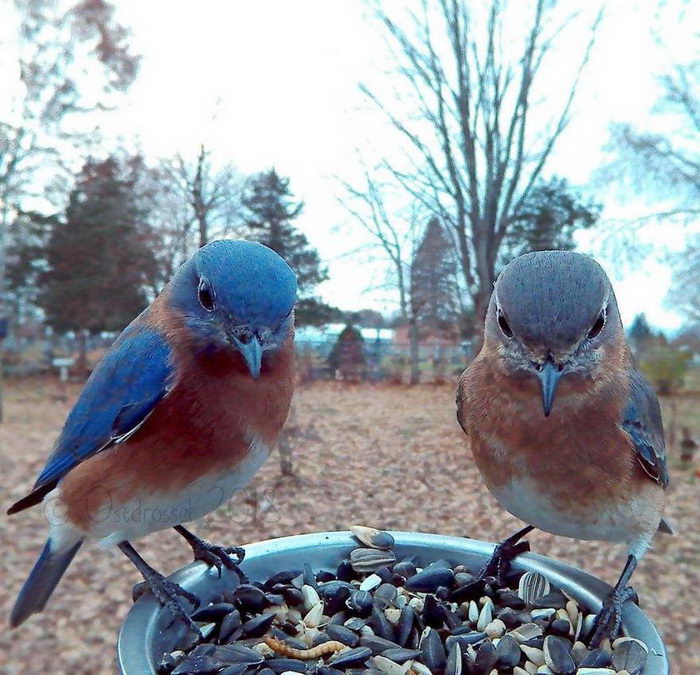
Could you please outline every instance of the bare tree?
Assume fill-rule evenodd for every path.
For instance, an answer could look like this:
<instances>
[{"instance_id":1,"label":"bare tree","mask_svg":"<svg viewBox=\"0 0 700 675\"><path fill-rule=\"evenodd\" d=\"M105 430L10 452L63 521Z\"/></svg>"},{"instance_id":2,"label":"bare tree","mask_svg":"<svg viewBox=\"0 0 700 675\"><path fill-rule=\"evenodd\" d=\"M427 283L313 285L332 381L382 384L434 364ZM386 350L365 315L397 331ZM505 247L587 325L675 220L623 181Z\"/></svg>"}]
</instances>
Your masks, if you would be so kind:
<instances>
[{"instance_id":1,"label":"bare tree","mask_svg":"<svg viewBox=\"0 0 700 675\"><path fill-rule=\"evenodd\" d=\"M159 221L158 226L164 240L164 253L169 259L163 261L168 276L197 248L216 238L234 233L241 222L241 202L244 186L244 179L230 163L215 167L211 159L209 150L201 143L195 161L189 161L179 153L172 158L162 160L153 173L155 210Z\"/></svg>"},{"instance_id":2,"label":"bare tree","mask_svg":"<svg viewBox=\"0 0 700 675\"><path fill-rule=\"evenodd\" d=\"M382 251L393 272L392 280L398 294L400 319L408 325L411 363L410 384L418 384L420 380L420 356L421 328L444 329L447 322L455 326L461 309L459 305L453 251L438 220L432 217L426 224L425 208L404 190L398 200L409 200L408 213L401 213L388 195L391 189L380 184L365 171L365 185L360 189L347 183L343 184L348 196L341 202L355 220L372 236L375 246Z\"/></svg>"},{"instance_id":3,"label":"bare tree","mask_svg":"<svg viewBox=\"0 0 700 675\"><path fill-rule=\"evenodd\" d=\"M392 275L392 282L398 294L400 317L402 321L408 321L410 310L410 268L418 236L420 205L410 194L404 193L402 201L407 197L410 205L407 214L388 202L391 201L388 193L392 188L382 184L365 169L363 187L358 187L346 182L341 182L347 195L339 201L356 222L360 224L373 240L372 246L378 248L391 267Z\"/></svg>"},{"instance_id":4,"label":"bare tree","mask_svg":"<svg viewBox=\"0 0 700 675\"><path fill-rule=\"evenodd\" d=\"M34 0L30 2L15 0L19 34L17 49L17 81L4 92L7 116L0 120L0 202L4 225L15 203L28 192L35 174L41 167L42 162L50 164L53 172L63 167L60 149L67 144L74 146L77 138L89 135L77 132L80 125L64 123L84 113L110 109L115 103L115 95L125 91L134 80L138 71L139 59L130 52L128 42L129 32L114 19L114 6L105 0ZM86 67L99 67L103 83L99 96L93 95L94 87L84 87Z\"/></svg>"},{"instance_id":5,"label":"bare tree","mask_svg":"<svg viewBox=\"0 0 700 675\"><path fill-rule=\"evenodd\" d=\"M640 221L673 217L693 218L700 214L698 203L700 196L700 145L697 140L700 133L700 59L686 64L677 64L672 72L660 77L663 95L657 105L657 113L661 114L668 132L657 133L636 129L632 124L616 124L611 127L611 144L619 156L605 170L605 174L625 175L636 189L642 188L650 195L671 204L661 210L649 214Z\"/></svg>"},{"instance_id":6,"label":"bare tree","mask_svg":"<svg viewBox=\"0 0 700 675\"><path fill-rule=\"evenodd\" d=\"M674 268L671 287L668 298L670 304L684 314L690 322L700 325L700 235L696 234L687 241L685 251L673 257L671 261Z\"/></svg>"},{"instance_id":7,"label":"bare tree","mask_svg":"<svg viewBox=\"0 0 700 675\"><path fill-rule=\"evenodd\" d=\"M421 205L409 194L403 191L410 204L407 216L387 204L389 187L380 184L365 170L365 184L361 189L348 183L342 183L348 196L340 202L353 218L371 235L375 246L382 252L392 271L392 282L398 294L400 322L408 325L409 333L411 370L410 384L418 384L420 377L420 339L414 305L411 298L412 287L411 270L419 237Z\"/></svg>"},{"instance_id":8,"label":"bare tree","mask_svg":"<svg viewBox=\"0 0 700 675\"><path fill-rule=\"evenodd\" d=\"M659 202L656 207L627 225L635 226L649 222L666 223L673 221L696 224L700 208L700 63L697 56L689 61L676 63L671 70L658 78L661 89L661 95L653 110L655 114L649 125L657 130L641 129L627 123L611 126L611 147L616 153L615 159L601 171L603 179L612 174L619 181L624 176L635 194L643 191L650 200ZM687 239L685 252L668 256L673 270L673 278L667 301L691 322L700 323L700 235L694 234ZM625 243L634 251L641 247L635 238L637 227L626 227L632 234ZM673 15L674 21L688 23L685 11L689 6L681 2L679 15ZM695 40L700 39L700 32L695 30ZM664 11L673 11L672 7L663 7ZM663 44L662 37L656 39Z\"/></svg>"},{"instance_id":9,"label":"bare tree","mask_svg":"<svg viewBox=\"0 0 700 675\"><path fill-rule=\"evenodd\" d=\"M378 3L375 9L395 48L398 71L412 96L409 106L404 95L401 110L366 85L361 89L382 110L408 145L411 166L407 169L389 161L386 165L393 175L424 206L449 227L456 249L460 272L478 318L485 316L500 247L547 163L553 149L567 125L581 72L589 59L601 13L594 17L577 67L568 84L558 83L555 91L561 93L560 109L551 117L533 116L534 85L540 78L545 57L577 15L560 18L554 2L535 0L521 46L513 37L514 27L522 23L522 15L500 0L490 0L483 27L473 15L474 4L466 0L422 0L420 13L408 12L406 20L394 18Z\"/></svg>"},{"instance_id":10,"label":"bare tree","mask_svg":"<svg viewBox=\"0 0 700 675\"><path fill-rule=\"evenodd\" d=\"M115 103L115 96L128 88L138 73L139 58L130 51L128 42L129 32L114 18L114 6L106 0L14 0L14 11L18 21L17 61L16 66L17 80L13 83L4 82L3 95L7 115L0 122L0 314L5 314L5 252L7 228L22 207L21 201L28 195L51 196L53 186L61 182L51 176L62 173L64 180L71 173L63 161L77 143L86 141L93 135L74 122L84 113L110 109ZM101 88L85 87L85 71L102 78ZM14 13L6 6L3 11L3 21L11 21ZM0 367L0 422L2 418L2 373ZM2 45L10 51L15 45ZM59 190L64 198L67 190Z\"/></svg>"}]
</instances>

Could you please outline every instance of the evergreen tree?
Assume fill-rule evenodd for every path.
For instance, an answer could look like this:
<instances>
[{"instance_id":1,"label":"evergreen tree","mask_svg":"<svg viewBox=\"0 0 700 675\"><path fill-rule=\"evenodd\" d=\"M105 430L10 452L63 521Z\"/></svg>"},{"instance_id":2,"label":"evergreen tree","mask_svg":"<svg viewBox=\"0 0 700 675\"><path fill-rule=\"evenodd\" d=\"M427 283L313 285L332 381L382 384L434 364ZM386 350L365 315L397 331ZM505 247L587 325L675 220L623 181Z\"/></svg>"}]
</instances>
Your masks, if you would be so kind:
<instances>
[{"instance_id":1,"label":"evergreen tree","mask_svg":"<svg viewBox=\"0 0 700 675\"><path fill-rule=\"evenodd\" d=\"M47 216L33 211L31 212L20 212L8 227L6 246L6 301L12 309L11 314L16 327L38 313L37 303L40 290L39 283L41 276L47 269L46 250L51 231L61 222L58 215Z\"/></svg>"},{"instance_id":2,"label":"evergreen tree","mask_svg":"<svg viewBox=\"0 0 700 675\"><path fill-rule=\"evenodd\" d=\"M88 161L77 178L62 221L53 227L49 239L46 254L48 269L39 277L42 289L39 299L48 323L59 332L73 330L83 333L120 330L147 306L146 285L156 274L156 263L152 248L151 233L145 224L147 216L135 190L136 178L134 171L138 163L128 162L124 164L111 157L104 161Z\"/></svg>"},{"instance_id":3,"label":"evergreen tree","mask_svg":"<svg viewBox=\"0 0 700 675\"><path fill-rule=\"evenodd\" d=\"M429 222L422 239L416 251L411 268L411 313L418 326L420 331L438 333L453 332L456 327L458 315L457 298L456 266L453 257L453 249L439 221L433 217Z\"/></svg>"},{"instance_id":4,"label":"evergreen tree","mask_svg":"<svg viewBox=\"0 0 700 675\"><path fill-rule=\"evenodd\" d=\"M638 357L655 342L657 337L651 328L644 313L635 316L627 332L630 345L634 353Z\"/></svg>"},{"instance_id":5,"label":"evergreen tree","mask_svg":"<svg viewBox=\"0 0 700 675\"><path fill-rule=\"evenodd\" d=\"M246 236L269 247L285 258L297 275L300 300L297 307L296 320L299 325L324 323L329 317L335 314L334 308L330 307L312 296L317 285L328 278L327 270L322 266L318 252L310 244L306 236L298 230L292 223L303 211L303 202L297 202L289 187L289 179L279 176L274 168L257 175L251 180L245 191L242 201L244 209L244 226L247 231Z\"/></svg>"},{"instance_id":6,"label":"evergreen tree","mask_svg":"<svg viewBox=\"0 0 700 675\"><path fill-rule=\"evenodd\" d=\"M348 324L339 335L335 344L332 349L328 359L329 366L335 371L340 373L342 379L359 379L362 371L366 364L363 346L364 346L364 340L359 330Z\"/></svg>"},{"instance_id":7,"label":"evergreen tree","mask_svg":"<svg viewBox=\"0 0 700 675\"><path fill-rule=\"evenodd\" d=\"M600 215L601 208L599 204L584 201L568 183L565 179L555 177L547 182L542 182L534 188L519 210L513 217L513 223L504 242L504 263L514 257L528 252L554 249L571 250L576 246L572 235L579 229L588 229L596 223Z\"/></svg>"}]
</instances>

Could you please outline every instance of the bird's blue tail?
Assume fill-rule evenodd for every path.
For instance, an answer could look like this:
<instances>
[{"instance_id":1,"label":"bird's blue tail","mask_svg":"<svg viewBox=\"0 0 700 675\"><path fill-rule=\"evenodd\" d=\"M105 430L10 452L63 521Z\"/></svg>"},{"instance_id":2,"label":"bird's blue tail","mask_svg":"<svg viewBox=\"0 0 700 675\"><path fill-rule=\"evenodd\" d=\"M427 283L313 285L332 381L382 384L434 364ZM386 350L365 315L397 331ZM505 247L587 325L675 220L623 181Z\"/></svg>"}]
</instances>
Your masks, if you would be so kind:
<instances>
[{"instance_id":1,"label":"bird's blue tail","mask_svg":"<svg viewBox=\"0 0 700 675\"><path fill-rule=\"evenodd\" d=\"M21 590L13 608L10 619L10 627L16 627L21 624L31 615L42 611L55 588L80 547L83 540L77 542L71 548L55 551L51 551L51 540L49 539Z\"/></svg>"}]
</instances>

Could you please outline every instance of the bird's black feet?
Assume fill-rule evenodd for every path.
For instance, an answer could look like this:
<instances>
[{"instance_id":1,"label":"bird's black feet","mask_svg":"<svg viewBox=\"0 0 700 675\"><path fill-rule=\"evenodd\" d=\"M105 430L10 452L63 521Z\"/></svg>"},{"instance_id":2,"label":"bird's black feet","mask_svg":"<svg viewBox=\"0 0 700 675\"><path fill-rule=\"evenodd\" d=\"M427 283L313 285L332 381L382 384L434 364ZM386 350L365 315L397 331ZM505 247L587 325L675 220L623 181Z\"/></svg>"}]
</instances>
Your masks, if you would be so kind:
<instances>
[{"instance_id":1,"label":"bird's black feet","mask_svg":"<svg viewBox=\"0 0 700 675\"><path fill-rule=\"evenodd\" d=\"M153 574L143 575L152 593L161 604L169 609L173 617L168 627L172 626L175 621L181 621L188 630L196 634L198 638L202 639L199 629L190 617L190 613L199 607L201 602L197 596L171 581L153 570ZM191 603L192 609L188 608L183 602L183 599Z\"/></svg>"},{"instance_id":2,"label":"bird's black feet","mask_svg":"<svg viewBox=\"0 0 700 675\"><path fill-rule=\"evenodd\" d=\"M620 589L615 588L606 599L600 612L597 617L591 633L589 642L589 646L592 650L598 648L606 637L612 641L617 637L620 629L624 602L631 600L636 603L638 602L638 596L632 587L628 586Z\"/></svg>"},{"instance_id":3,"label":"bird's black feet","mask_svg":"<svg viewBox=\"0 0 700 675\"><path fill-rule=\"evenodd\" d=\"M240 547L224 547L212 544L201 539L198 544L193 547L194 559L202 561L217 568L220 575L221 573L222 565L233 571L240 573L239 565L243 560L245 556L245 550ZM231 556L236 556L236 561L232 560Z\"/></svg>"},{"instance_id":4,"label":"bird's black feet","mask_svg":"<svg viewBox=\"0 0 700 675\"><path fill-rule=\"evenodd\" d=\"M243 561L245 556L245 550L240 547L225 547L212 544L198 537L182 526L176 526L174 529L186 539L192 548L194 556L194 560L200 560L216 568L220 577L222 570L222 566L235 572L244 583L247 579L239 566ZM230 556L236 556L235 560Z\"/></svg>"},{"instance_id":5,"label":"bird's black feet","mask_svg":"<svg viewBox=\"0 0 700 675\"><path fill-rule=\"evenodd\" d=\"M172 618L167 628L172 626L175 621L179 621L184 625L188 632L194 635L200 641L202 637L200 630L190 617L190 613L202 604L197 596L171 581L148 565L128 542L121 542L119 547L135 565L142 575L147 586L159 602L170 610ZM185 601L191 604L191 608L186 605Z\"/></svg>"},{"instance_id":6,"label":"bird's black feet","mask_svg":"<svg viewBox=\"0 0 700 675\"><path fill-rule=\"evenodd\" d=\"M628 585L632 575L638 563L637 558L633 555L629 555L627 561L618 581L610 594L606 599L593 627L589 641L589 647L594 648L599 647L602 641L607 637L613 640L617 637L621 624L623 606L629 599L637 603L638 599L636 592Z\"/></svg>"},{"instance_id":7,"label":"bird's black feet","mask_svg":"<svg viewBox=\"0 0 700 675\"><path fill-rule=\"evenodd\" d=\"M483 591L486 581L489 577L494 577L499 585L505 585L507 574L514 559L521 554L530 550L529 542L520 540L535 528L532 526L527 526L508 538L497 544L488 563L483 567L473 581L456 589L451 596L456 600L462 600L479 594Z\"/></svg>"}]
</instances>

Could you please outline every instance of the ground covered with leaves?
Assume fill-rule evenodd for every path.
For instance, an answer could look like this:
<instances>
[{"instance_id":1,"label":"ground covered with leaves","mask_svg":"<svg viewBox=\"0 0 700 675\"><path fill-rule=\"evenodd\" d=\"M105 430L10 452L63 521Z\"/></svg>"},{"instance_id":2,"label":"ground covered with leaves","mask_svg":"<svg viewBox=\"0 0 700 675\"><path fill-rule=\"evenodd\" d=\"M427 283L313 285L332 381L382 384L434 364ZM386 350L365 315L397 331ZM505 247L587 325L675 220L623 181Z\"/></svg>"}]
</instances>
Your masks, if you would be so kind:
<instances>
[{"instance_id":1,"label":"ground covered with leaves","mask_svg":"<svg viewBox=\"0 0 700 675\"><path fill-rule=\"evenodd\" d=\"M442 533L494 540L519 528L519 522L501 509L483 486L454 416L454 386L411 388L327 383L300 389L296 398L293 477L282 476L276 452L249 489L193 527L198 534L218 543L237 544L304 532L343 529L354 522L384 528ZM16 631L0 630L0 675L29 672L108 673L116 672L115 647L117 632L131 604L131 586L142 579L120 552L88 546L82 548L43 615L36 616ZM667 513L679 535L659 538L633 578L643 606L661 629L669 648L675 673L700 672L698 590L700 586L700 479L678 465L676 449L670 449L671 477ZM79 389L71 386L63 400L54 381L25 380L7 385L6 421L0 427L0 471L4 509L29 490ZM0 516L1 573L0 614L7 618L14 598L45 541L46 527L41 510L35 509L13 517ZM530 536L532 549L578 566L613 583L624 562L624 551L607 543L576 542L538 532ZM177 534L167 530L135 544L143 556L157 568L168 573L190 562L189 548ZM696 400L684 399L678 403L679 418L700 431Z\"/></svg>"}]
</instances>

